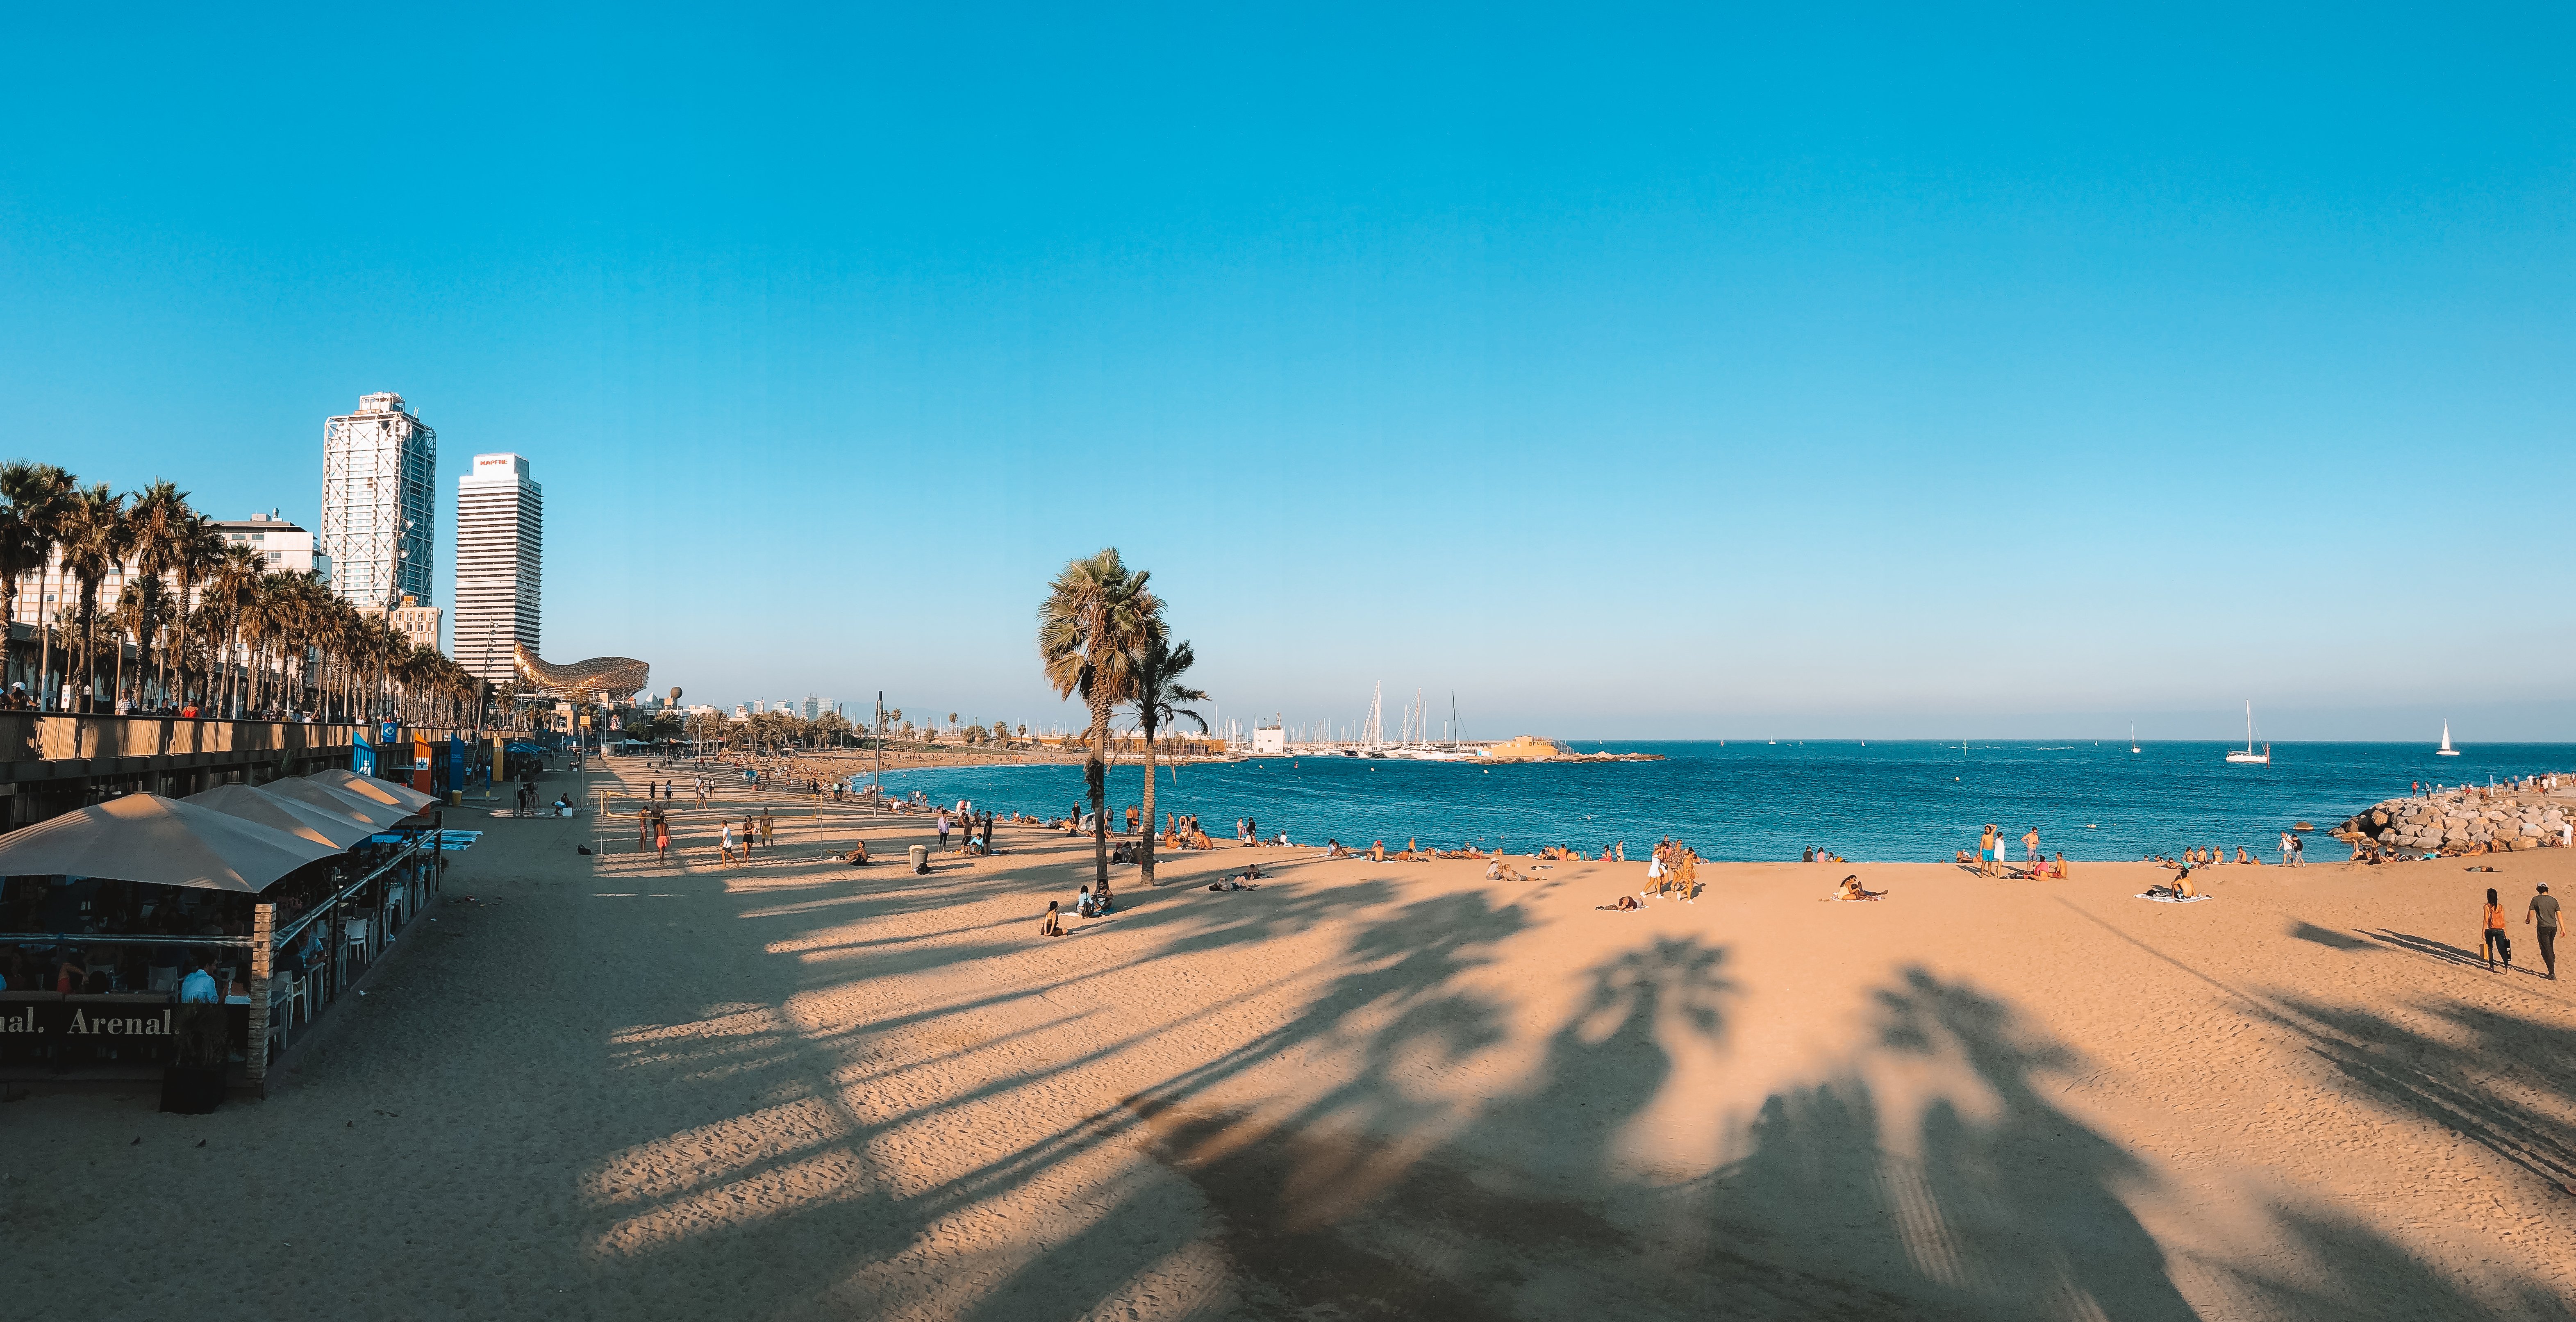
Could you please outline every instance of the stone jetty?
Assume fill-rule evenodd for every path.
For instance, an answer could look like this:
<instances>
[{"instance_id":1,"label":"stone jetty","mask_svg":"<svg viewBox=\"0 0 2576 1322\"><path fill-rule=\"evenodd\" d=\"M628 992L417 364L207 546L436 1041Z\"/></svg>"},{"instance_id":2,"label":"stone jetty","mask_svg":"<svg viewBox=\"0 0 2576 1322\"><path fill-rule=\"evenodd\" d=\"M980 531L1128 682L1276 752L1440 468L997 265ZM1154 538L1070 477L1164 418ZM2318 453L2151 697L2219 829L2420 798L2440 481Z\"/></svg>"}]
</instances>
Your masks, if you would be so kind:
<instances>
[{"instance_id":1,"label":"stone jetty","mask_svg":"<svg viewBox=\"0 0 2576 1322\"><path fill-rule=\"evenodd\" d=\"M2385 800L2355 814L2327 834L2352 842L2371 840L2383 848L2457 855L2562 846L2568 838L2570 817L2576 817L2576 778L2543 776L2519 787L2462 787L2437 791L2429 797L2402 797Z\"/></svg>"}]
</instances>

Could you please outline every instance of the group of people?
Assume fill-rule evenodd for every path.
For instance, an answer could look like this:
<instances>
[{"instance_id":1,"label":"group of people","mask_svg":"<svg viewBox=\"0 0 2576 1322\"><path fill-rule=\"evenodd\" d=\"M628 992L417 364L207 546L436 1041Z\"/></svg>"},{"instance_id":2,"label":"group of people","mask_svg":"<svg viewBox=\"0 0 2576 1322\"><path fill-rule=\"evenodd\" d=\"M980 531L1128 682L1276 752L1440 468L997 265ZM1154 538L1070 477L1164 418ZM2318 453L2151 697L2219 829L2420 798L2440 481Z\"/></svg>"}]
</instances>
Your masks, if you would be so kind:
<instances>
[{"instance_id":1,"label":"group of people","mask_svg":"<svg viewBox=\"0 0 2576 1322\"><path fill-rule=\"evenodd\" d=\"M2021 838L2025 863L2017 870L2010 861L2008 840L1995 824L1986 824L1975 851L1959 850L1954 860L1962 866L1972 866L1982 875L2023 879L2065 879L2069 874L2068 862L2061 850L2052 857L2042 852L2040 834L2036 826L2031 826Z\"/></svg>"},{"instance_id":2,"label":"group of people","mask_svg":"<svg viewBox=\"0 0 2576 1322\"><path fill-rule=\"evenodd\" d=\"M665 779L660 781L646 780L647 802L676 802L676 780ZM702 809L709 804L713 787L705 776L697 775L688 783L691 793L693 807Z\"/></svg>"},{"instance_id":3,"label":"group of people","mask_svg":"<svg viewBox=\"0 0 2576 1322\"><path fill-rule=\"evenodd\" d=\"M2555 981L2555 943L2560 925L2560 904L2545 882L2536 884L2535 893L2526 906L2525 925L2534 929L2535 940L2545 965L2547 978ZM2482 915L2482 952L2489 972L2497 971L2500 959L2504 970L2512 967L2512 953L2505 912L2496 889L2487 887Z\"/></svg>"}]
</instances>

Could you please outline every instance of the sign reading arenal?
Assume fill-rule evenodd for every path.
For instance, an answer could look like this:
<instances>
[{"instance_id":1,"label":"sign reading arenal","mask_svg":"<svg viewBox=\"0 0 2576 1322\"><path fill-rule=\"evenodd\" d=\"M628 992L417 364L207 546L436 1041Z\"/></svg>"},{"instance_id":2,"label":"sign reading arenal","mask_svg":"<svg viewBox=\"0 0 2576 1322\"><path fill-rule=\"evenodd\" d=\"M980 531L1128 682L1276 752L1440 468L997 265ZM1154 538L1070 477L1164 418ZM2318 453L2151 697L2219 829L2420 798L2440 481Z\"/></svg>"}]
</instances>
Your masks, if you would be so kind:
<instances>
[{"instance_id":1,"label":"sign reading arenal","mask_svg":"<svg viewBox=\"0 0 2576 1322\"><path fill-rule=\"evenodd\" d=\"M34 1042L62 1041L85 1043L127 1038L168 1039L177 1035L176 1007L165 995L71 996L44 995L37 998L0 1000L0 1038L21 1046ZM247 1005L225 1005L231 1037L238 1043L246 1033Z\"/></svg>"}]
</instances>

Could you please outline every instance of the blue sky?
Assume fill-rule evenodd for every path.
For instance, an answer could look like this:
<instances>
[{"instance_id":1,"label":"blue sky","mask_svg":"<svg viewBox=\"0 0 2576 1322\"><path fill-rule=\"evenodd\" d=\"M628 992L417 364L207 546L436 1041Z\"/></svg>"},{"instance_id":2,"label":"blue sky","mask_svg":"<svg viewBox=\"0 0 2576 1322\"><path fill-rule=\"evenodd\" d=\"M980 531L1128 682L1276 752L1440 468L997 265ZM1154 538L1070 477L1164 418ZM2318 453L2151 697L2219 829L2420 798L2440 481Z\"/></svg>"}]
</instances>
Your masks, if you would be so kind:
<instances>
[{"instance_id":1,"label":"blue sky","mask_svg":"<svg viewBox=\"0 0 2576 1322\"><path fill-rule=\"evenodd\" d=\"M2429 737L2442 718L2477 741L2576 738L2571 616L2556 566L2576 485L2576 258L2567 10L2139 9L1330 9L1312 6L1086 11L979 8L20 13L0 57L0 447L127 487L166 475L215 512L315 516L322 418L391 388L439 430L448 492L478 450L526 453L548 493L545 653L640 655L697 699L829 696L1041 725L1074 721L1038 677L1030 616L1055 565L1108 543L1154 571L1225 715L1355 724L1371 687L1459 694L1468 734L1644 737L2230 735L2248 698L2277 738Z\"/></svg>"}]
</instances>

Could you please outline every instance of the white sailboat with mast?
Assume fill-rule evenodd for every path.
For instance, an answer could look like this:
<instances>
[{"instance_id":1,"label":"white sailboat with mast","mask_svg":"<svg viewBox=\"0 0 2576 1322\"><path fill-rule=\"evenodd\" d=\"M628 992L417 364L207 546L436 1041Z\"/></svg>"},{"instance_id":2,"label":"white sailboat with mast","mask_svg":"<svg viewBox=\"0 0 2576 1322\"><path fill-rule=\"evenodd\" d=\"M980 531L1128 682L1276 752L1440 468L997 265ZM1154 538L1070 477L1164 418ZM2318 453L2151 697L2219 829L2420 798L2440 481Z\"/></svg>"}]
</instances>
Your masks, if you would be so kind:
<instances>
[{"instance_id":1,"label":"white sailboat with mast","mask_svg":"<svg viewBox=\"0 0 2576 1322\"><path fill-rule=\"evenodd\" d=\"M2246 718L2249 742L2243 751L2231 751L2226 756L2225 761L2232 764L2269 765L2270 751L2268 741L2259 755L2254 750L2253 728L2249 700L2246 705Z\"/></svg>"},{"instance_id":2,"label":"white sailboat with mast","mask_svg":"<svg viewBox=\"0 0 2576 1322\"><path fill-rule=\"evenodd\" d=\"M2461 754L2452 745L2449 729L2445 720L2440 747L2436 751L2436 755L2457 757Z\"/></svg>"}]
</instances>

